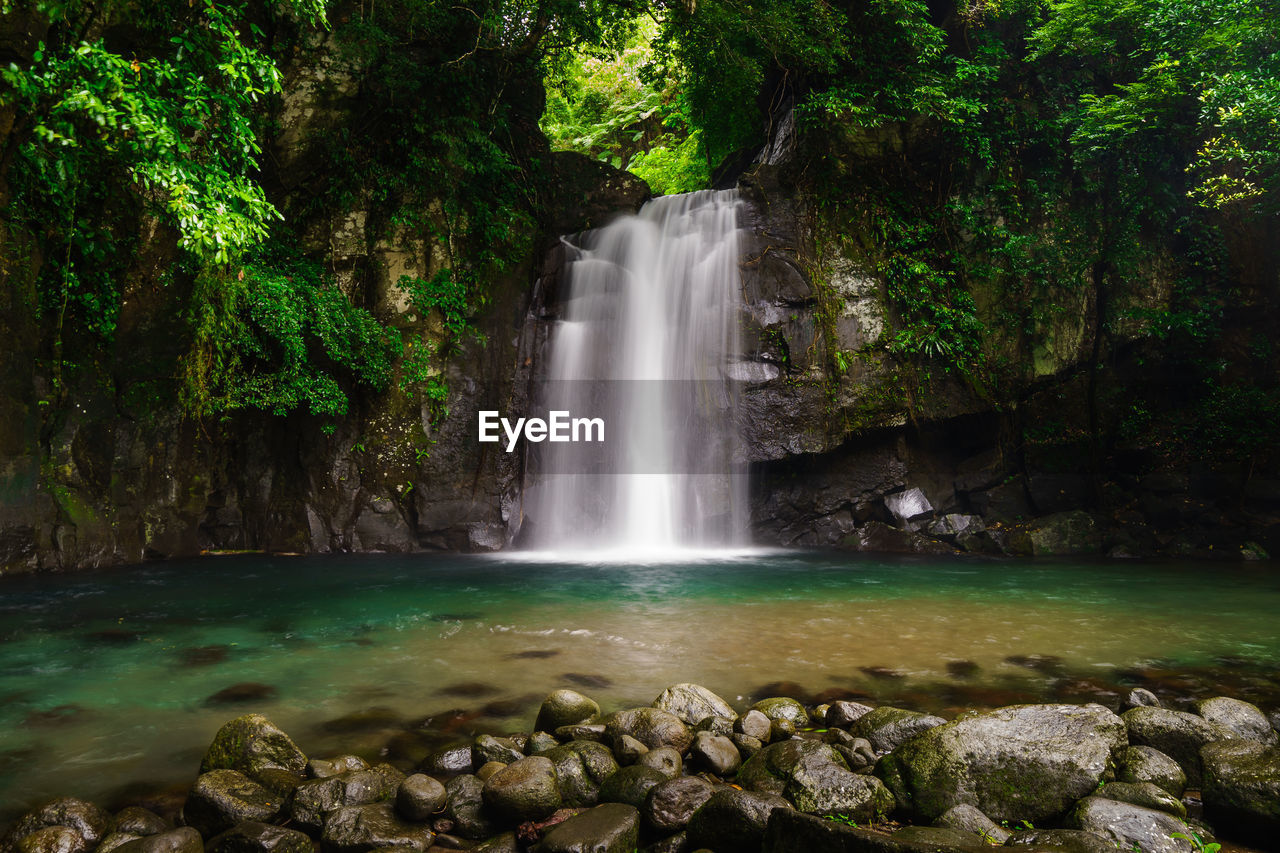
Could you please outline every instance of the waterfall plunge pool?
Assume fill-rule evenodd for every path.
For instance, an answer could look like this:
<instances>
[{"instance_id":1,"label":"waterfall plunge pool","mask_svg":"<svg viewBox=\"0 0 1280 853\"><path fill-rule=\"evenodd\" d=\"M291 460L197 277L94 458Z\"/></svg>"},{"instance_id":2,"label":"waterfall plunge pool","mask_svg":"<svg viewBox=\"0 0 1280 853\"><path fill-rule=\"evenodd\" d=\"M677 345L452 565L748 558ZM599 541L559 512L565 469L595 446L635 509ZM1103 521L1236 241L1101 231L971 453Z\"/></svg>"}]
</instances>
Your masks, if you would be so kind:
<instances>
[{"instance_id":1,"label":"waterfall plunge pool","mask_svg":"<svg viewBox=\"0 0 1280 853\"><path fill-rule=\"evenodd\" d=\"M748 550L674 554L643 564L614 553L570 561L553 554L205 558L69 575L0 578L0 821L44 798L67 793L111 804L130 783L138 790L191 783L207 743L223 721L250 711L265 713L313 756L355 752L371 757L466 741L473 733L529 730L543 695L558 687L577 688L610 709L648 703L671 682L701 682L740 707L775 692L813 701L858 696L953 715L963 708L1046 700L1116 702L1130 684L1150 687L1167 700L1220 692L1273 708L1280 702L1280 581L1272 566L1159 563L978 561Z\"/></svg>"}]
</instances>

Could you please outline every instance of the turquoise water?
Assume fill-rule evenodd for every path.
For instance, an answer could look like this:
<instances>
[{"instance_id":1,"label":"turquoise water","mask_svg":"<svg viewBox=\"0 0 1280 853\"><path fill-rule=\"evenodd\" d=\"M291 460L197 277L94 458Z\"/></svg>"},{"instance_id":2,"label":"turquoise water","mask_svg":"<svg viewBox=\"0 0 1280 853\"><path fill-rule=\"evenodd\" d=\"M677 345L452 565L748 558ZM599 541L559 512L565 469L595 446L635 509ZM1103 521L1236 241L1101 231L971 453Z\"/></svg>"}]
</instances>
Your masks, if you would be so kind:
<instances>
[{"instance_id":1,"label":"turquoise water","mask_svg":"<svg viewBox=\"0 0 1280 853\"><path fill-rule=\"evenodd\" d=\"M127 782L189 782L213 733L224 720L250 710L264 712L316 756L351 749L376 756L396 733L411 727L447 738L482 730L528 730L542 695L560 686L574 686L609 707L649 702L669 683L696 680L742 707L777 682L815 698L855 694L952 713L962 706L1044 698L1101 699L1136 682L1185 696L1216 690L1266 703L1280 701L1280 574L1269 565L999 562L755 552L729 557L638 566L624 562L566 563L548 557L376 556L308 558L245 556L169 562L84 574L0 579L0 796L9 811L54 793L106 798ZM219 690L251 683L241 703L208 702Z\"/></svg>"}]
</instances>

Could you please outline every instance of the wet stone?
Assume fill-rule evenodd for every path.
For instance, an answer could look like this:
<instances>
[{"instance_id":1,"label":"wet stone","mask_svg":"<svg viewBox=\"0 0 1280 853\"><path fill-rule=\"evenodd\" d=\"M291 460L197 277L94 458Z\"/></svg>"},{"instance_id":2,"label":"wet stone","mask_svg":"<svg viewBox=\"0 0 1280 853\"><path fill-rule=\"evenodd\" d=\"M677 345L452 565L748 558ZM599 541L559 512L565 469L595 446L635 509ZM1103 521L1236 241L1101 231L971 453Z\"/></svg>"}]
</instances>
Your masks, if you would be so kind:
<instances>
[{"instance_id":1,"label":"wet stone","mask_svg":"<svg viewBox=\"0 0 1280 853\"><path fill-rule=\"evenodd\" d=\"M633 807L619 803L605 803L569 818L549 831L538 848L541 853L634 853L639 837L639 812Z\"/></svg>"},{"instance_id":2,"label":"wet stone","mask_svg":"<svg viewBox=\"0 0 1280 853\"><path fill-rule=\"evenodd\" d=\"M72 828L60 826L43 827L21 837L15 845L18 853L87 853L92 847L81 834Z\"/></svg>"},{"instance_id":3,"label":"wet stone","mask_svg":"<svg viewBox=\"0 0 1280 853\"><path fill-rule=\"evenodd\" d=\"M365 853L383 848L397 848L403 852L423 853L434 839L434 832L424 825L405 822L398 817L390 803L374 804L339 808L326 816L321 840L326 849L340 853Z\"/></svg>"},{"instance_id":4,"label":"wet stone","mask_svg":"<svg viewBox=\"0 0 1280 853\"><path fill-rule=\"evenodd\" d=\"M825 720L826 725L830 727L846 727L853 723L873 710L870 706L859 703L847 701L838 701L831 704L827 712Z\"/></svg>"},{"instance_id":5,"label":"wet stone","mask_svg":"<svg viewBox=\"0 0 1280 853\"><path fill-rule=\"evenodd\" d=\"M346 755L331 759L313 759L307 762L306 775L312 778L321 779L332 777L349 771L370 769L368 763L363 759L353 755Z\"/></svg>"},{"instance_id":6,"label":"wet stone","mask_svg":"<svg viewBox=\"0 0 1280 853\"><path fill-rule=\"evenodd\" d=\"M424 774L415 774L407 777L398 788L395 801L396 809L403 818L410 821L421 822L430 820L436 813L442 809L447 798L445 787L437 780Z\"/></svg>"},{"instance_id":7,"label":"wet stone","mask_svg":"<svg viewBox=\"0 0 1280 853\"><path fill-rule=\"evenodd\" d=\"M515 743L508 739L495 737L487 734L482 734L475 738L472 748L472 764L478 767L490 762L498 762L504 764L510 764L524 757L521 749L517 747Z\"/></svg>"},{"instance_id":8,"label":"wet stone","mask_svg":"<svg viewBox=\"0 0 1280 853\"><path fill-rule=\"evenodd\" d=\"M311 839L304 833L297 830L259 822L243 822L210 840L206 846L206 853L312 853L313 847Z\"/></svg>"},{"instance_id":9,"label":"wet stone","mask_svg":"<svg viewBox=\"0 0 1280 853\"><path fill-rule=\"evenodd\" d=\"M499 770L484 783L483 798L486 805L494 810L497 815L516 823L544 818L560 808L562 801L560 796L553 762L544 756L527 756Z\"/></svg>"},{"instance_id":10,"label":"wet stone","mask_svg":"<svg viewBox=\"0 0 1280 853\"><path fill-rule=\"evenodd\" d=\"M115 848L118 853L202 853L205 849L199 833L193 827L182 827L165 832L140 838ZM306 851L289 851L289 853L306 853Z\"/></svg>"},{"instance_id":11,"label":"wet stone","mask_svg":"<svg viewBox=\"0 0 1280 853\"><path fill-rule=\"evenodd\" d=\"M697 765L718 776L724 777L729 776L736 772L742 762L741 756L733 742L728 737L704 731L697 733L691 749L691 757Z\"/></svg>"},{"instance_id":12,"label":"wet stone","mask_svg":"<svg viewBox=\"0 0 1280 853\"><path fill-rule=\"evenodd\" d=\"M470 746L458 746L432 752L418 769L431 774L446 775L468 773L473 769L472 750Z\"/></svg>"},{"instance_id":13,"label":"wet stone","mask_svg":"<svg viewBox=\"0 0 1280 853\"><path fill-rule=\"evenodd\" d=\"M761 741L767 741L771 730L771 720L763 713L752 708L735 721L734 728L736 732L752 737Z\"/></svg>"},{"instance_id":14,"label":"wet stone","mask_svg":"<svg viewBox=\"0 0 1280 853\"><path fill-rule=\"evenodd\" d=\"M1186 787L1186 775L1176 761L1158 750L1148 746L1129 746L1117 753L1117 780L1121 782L1138 783L1152 783L1176 797L1181 797Z\"/></svg>"},{"instance_id":15,"label":"wet stone","mask_svg":"<svg viewBox=\"0 0 1280 853\"><path fill-rule=\"evenodd\" d=\"M638 809L642 808L649 793L652 789L672 778L652 768L640 765L633 765L619 770L606 779L600 787L599 798L601 802L625 803Z\"/></svg>"},{"instance_id":16,"label":"wet stone","mask_svg":"<svg viewBox=\"0 0 1280 853\"><path fill-rule=\"evenodd\" d=\"M445 786L447 796L443 818L449 827L440 831L451 831L464 838L475 840L489 837L497 832L499 828L493 824L485 812L483 795L484 783L474 775L467 774L455 777L447 782Z\"/></svg>"},{"instance_id":17,"label":"wet stone","mask_svg":"<svg viewBox=\"0 0 1280 853\"><path fill-rule=\"evenodd\" d=\"M650 768L661 773L667 778L674 778L680 775L683 769L683 762L679 751L671 747L659 747L639 756L636 761L636 765Z\"/></svg>"},{"instance_id":18,"label":"wet stone","mask_svg":"<svg viewBox=\"0 0 1280 853\"><path fill-rule=\"evenodd\" d=\"M649 751L648 747L629 735L623 735L619 740L615 750L618 761L624 765L634 764L637 759Z\"/></svg>"},{"instance_id":19,"label":"wet stone","mask_svg":"<svg viewBox=\"0 0 1280 853\"><path fill-rule=\"evenodd\" d=\"M1142 688L1135 688L1130 690L1121 704L1121 711L1137 707L1161 707L1161 703L1158 697L1149 690Z\"/></svg>"},{"instance_id":20,"label":"wet stone","mask_svg":"<svg viewBox=\"0 0 1280 853\"><path fill-rule=\"evenodd\" d=\"M786 720L795 728L802 728L808 726L810 722L808 715L803 706L797 700L784 696L762 699L751 708L760 712L772 721Z\"/></svg>"},{"instance_id":21,"label":"wet stone","mask_svg":"<svg viewBox=\"0 0 1280 853\"><path fill-rule=\"evenodd\" d=\"M172 828L169 822L148 809L137 806L129 806L119 811L115 816L113 821L116 832L130 833L139 836L148 836L167 831Z\"/></svg>"},{"instance_id":22,"label":"wet stone","mask_svg":"<svg viewBox=\"0 0 1280 853\"><path fill-rule=\"evenodd\" d=\"M200 774L183 808L183 818L186 824L196 829L206 838L220 833L243 821L270 821L283 807L283 799L236 770L216 770Z\"/></svg>"},{"instance_id":23,"label":"wet stone","mask_svg":"<svg viewBox=\"0 0 1280 853\"><path fill-rule=\"evenodd\" d=\"M648 826L662 834L677 832L686 826L693 813L709 799L715 790L705 779L690 776L667 780L655 786L649 791L642 809L642 813Z\"/></svg>"}]
</instances>

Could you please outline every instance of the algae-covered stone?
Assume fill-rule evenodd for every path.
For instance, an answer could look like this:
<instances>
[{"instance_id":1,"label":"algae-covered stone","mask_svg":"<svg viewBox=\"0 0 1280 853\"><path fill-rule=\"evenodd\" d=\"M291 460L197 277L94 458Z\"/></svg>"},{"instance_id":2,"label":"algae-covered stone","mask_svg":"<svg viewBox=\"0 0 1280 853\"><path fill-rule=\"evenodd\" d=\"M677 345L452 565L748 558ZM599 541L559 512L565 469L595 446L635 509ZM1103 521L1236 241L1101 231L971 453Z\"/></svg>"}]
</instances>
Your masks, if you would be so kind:
<instances>
[{"instance_id":1,"label":"algae-covered stone","mask_svg":"<svg viewBox=\"0 0 1280 853\"><path fill-rule=\"evenodd\" d=\"M1202 749L1204 775L1202 793L1206 818L1217 825L1237 827L1248 837L1273 841L1280 836L1280 747L1267 747L1254 741L1212 743Z\"/></svg>"},{"instance_id":2,"label":"algae-covered stone","mask_svg":"<svg viewBox=\"0 0 1280 853\"><path fill-rule=\"evenodd\" d=\"M313 853L313 843L306 834L297 830L259 822L243 822L210 840L206 848L206 853Z\"/></svg>"},{"instance_id":3,"label":"algae-covered stone","mask_svg":"<svg viewBox=\"0 0 1280 853\"><path fill-rule=\"evenodd\" d=\"M944 724L945 720L937 716L886 706L881 706L861 715L848 726L848 731L852 736L865 738L877 754L887 753L918 734Z\"/></svg>"},{"instance_id":4,"label":"algae-covered stone","mask_svg":"<svg viewBox=\"0 0 1280 853\"><path fill-rule=\"evenodd\" d=\"M1202 700L1196 703L1196 709L1199 715L1210 722L1215 723L1233 731L1243 739L1255 741L1272 747L1280 741L1280 736L1272 727L1267 718L1257 706L1241 700L1221 696Z\"/></svg>"},{"instance_id":5,"label":"algae-covered stone","mask_svg":"<svg viewBox=\"0 0 1280 853\"><path fill-rule=\"evenodd\" d=\"M595 701L580 693L569 689L560 689L551 693L544 699L535 722L534 730L552 732L560 727L582 723L599 715L600 707Z\"/></svg>"},{"instance_id":6,"label":"algae-covered stone","mask_svg":"<svg viewBox=\"0 0 1280 853\"><path fill-rule=\"evenodd\" d=\"M653 768L637 764L619 770L606 779L600 789L599 796L600 801L624 803L638 809L642 807L650 791L657 786L667 781L669 777Z\"/></svg>"},{"instance_id":7,"label":"algae-covered stone","mask_svg":"<svg viewBox=\"0 0 1280 853\"><path fill-rule=\"evenodd\" d=\"M639 837L639 813L634 807L619 803L605 803L569 818L549 830L538 847L539 853L634 853Z\"/></svg>"},{"instance_id":8,"label":"algae-covered stone","mask_svg":"<svg viewBox=\"0 0 1280 853\"><path fill-rule=\"evenodd\" d=\"M1026 847L1045 848L1063 853L1116 853L1117 847L1111 840L1087 831L1075 829L1032 829L1013 833L1005 844L1010 847Z\"/></svg>"},{"instance_id":9,"label":"algae-covered stone","mask_svg":"<svg viewBox=\"0 0 1280 853\"><path fill-rule=\"evenodd\" d=\"M1186 774L1176 761L1153 747L1147 746L1130 746L1119 752L1116 757L1117 763L1117 781L1133 783L1147 782L1152 783L1176 797L1181 797L1186 787Z\"/></svg>"},{"instance_id":10,"label":"algae-covered stone","mask_svg":"<svg viewBox=\"0 0 1280 853\"><path fill-rule=\"evenodd\" d=\"M1193 846L1186 839L1192 832L1185 822L1165 812L1091 795L1080 801L1067 818L1067 825L1093 833L1110 841L1121 850L1137 849L1145 853L1193 853Z\"/></svg>"},{"instance_id":11,"label":"algae-covered stone","mask_svg":"<svg viewBox=\"0 0 1280 853\"><path fill-rule=\"evenodd\" d=\"M361 805L391 800L395 795L402 777L385 772L394 768L385 767L382 773L378 769L354 770L321 779L310 780L297 786L289 803L289 813L294 822L309 829L317 830L321 828L325 814L339 807Z\"/></svg>"},{"instance_id":12,"label":"algae-covered stone","mask_svg":"<svg viewBox=\"0 0 1280 853\"><path fill-rule=\"evenodd\" d=\"M993 844L1003 844L1011 835L1009 830L998 825L978 809L968 804L961 804L951 808L935 821L936 826L959 830L979 836L983 840Z\"/></svg>"},{"instance_id":13,"label":"algae-covered stone","mask_svg":"<svg viewBox=\"0 0 1280 853\"><path fill-rule=\"evenodd\" d=\"M471 773L451 778L445 786L447 796L443 816L454 825L453 832L464 838L474 840L487 838L495 834L499 828L489 818L484 808L483 792L485 783Z\"/></svg>"},{"instance_id":14,"label":"algae-covered stone","mask_svg":"<svg viewBox=\"0 0 1280 853\"><path fill-rule=\"evenodd\" d=\"M383 848L396 848L403 853L423 853L436 837L430 828L422 824L405 822L399 818L389 803L378 803L369 805L342 807L326 815L321 841L324 847L337 853L365 853Z\"/></svg>"},{"instance_id":15,"label":"algae-covered stone","mask_svg":"<svg viewBox=\"0 0 1280 853\"><path fill-rule=\"evenodd\" d=\"M672 713L656 708L633 708L614 713L605 719L606 733L612 743L617 744L623 735L628 735L652 750L665 746L670 747L682 755L692 743L693 733L686 724Z\"/></svg>"},{"instance_id":16,"label":"algae-covered stone","mask_svg":"<svg viewBox=\"0 0 1280 853\"><path fill-rule=\"evenodd\" d=\"M182 827L160 833L138 838L114 849L125 853L202 853L206 849L198 831L191 827ZM307 853L301 850L282 851L279 853Z\"/></svg>"},{"instance_id":17,"label":"algae-covered stone","mask_svg":"<svg viewBox=\"0 0 1280 853\"><path fill-rule=\"evenodd\" d=\"M649 791L641 811L648 825L660 833L674 833L684 828L694 812L710 798L714 791L713 785L701 778L690 776L669 780L658 784Z\"/></svg>"},{"instance_id":18,"label":"algae-covered stone","mask_svg":"<svg viewBox=\"0 0 1280 853\"><path fill-rule=\"evenodd\" d=\"M1149 782L1132 783L1122 782L1109 782L1098 791L1098 796L1168 813L1180 819L1185 819L1187 815L1186 808L1179 799L1161 788Z\"/></svg>"},{"instance_id":19,"label":"algae-covered stone","mask_svg":"<svg viewBox=\"0 0 1280 853\"><path fill-rule=\"evenodd\" d=\"M791 810L791 805L777 795L727 788L715 792L691 817L687 829L689 849L703 847L738 853L755 853L760 850L766 827L772 813L778 809Z\"/></svg>"},{"instance_id":20,"label":"algae-covered stone","mask_svg":"<svg viewBox=\"0 0 1280 853\"><path fill-rule=\"evenodd\" d=\"M1177 762L1186 775L1188 786L1199 787L1201 779L1200 749L1207 744L1219 741L1240 739L1231 729L1193 714L1162 708L1142 706L1131 709L1122 715L1131 744L1149 746L1162 752Z\"/></svg>"},{"instance_id":21,"label":"algae-covered stone","mask_svg":"<svg viewBox=\"0 0 1280 853\"><path fill-rule=\"evenodd\" d=\"M772 744L763 748L743 765L736 778L737 784L752 790L786 797L799 811L823 815L844 815L856 820L869 820L889 813L896 807L893 797L880 781L873 776L854 774L832 746L816 741L796 739Z\"/></svg>"},{"instance_id":22,"label":"algae-covered stone","mask_svg":"<svg viewBox=\"0 0 1280 853\"><path fill-rule=\"evenodd\" d=\"M704 687L688 682L667 687L654 701L651 706L671 713L688 725L694 725L707 717L717 717L735 720L738 715L726 700Z\"/></svg>"},{"instance_id":23,"label":"algae-covered stone","mask_svg":"<svg viewBox=\"0 0 1280 853\"><path fill-rule=\"evenodd\" d=\"M761 700L753 705L752 709L760 712L772 721L786 720L796 728L806 728L810 723L809 717L803 706L796 700L786 697L772 697Z\"/></svg>"},{"instance_id":24,"label":"algae-covered stone","mask_svg":"<svg viewBox=\"0 0 1280 853\"><path fill-rule=\"evenodd\" d=\"M637 757L635 764L653 769L661 773L667 778L674 778L680 775L683 769L683 763L680 753L672 747L661 747L651 750Z\"/></svg>"},{"instance_id":25,"label":"algae-covered stone","mask_svg":"<svg viewBox=\"0 0 1280 853\"><path fill-rule=\"evenodd\" d=\"M562 805L553 762L545 756L527 756L501 769L485 782L483 792L484 802L499 816L516 823L544 818L551 814Z\"/></svg>"},{"instance_id":26,"label":"algae-covered stone","mask_svg":"<svg viewBox=\"0 0 1280 853\"><path fill-rule=\"evenodd\" d=\"M691 757L697 765L718 776L730 776L738 769L742 762L741 754L730 738L704 731L697 733L691 751Z\"/></svg>"},{"instance_id":27,"label":"algae-covered stone","mask_svg":"<svg viewBox=\"0 0 1280 853\"><path fill-rule=\"evenodd\" d=\"M92 848L79 832L69 827L61 826L42 827L24 835L15 842L13 849L19 853L86 853Z\"/></svg>"},{"instance_id":28,"label":"algae-covered stone","mask_svg":"<svg viewBox=\"0 0 1280 853\"><path fill-rule=\"evenodd\" d=\"M284 804L281 798L238 771L222 769L201 773L189 794L182 813L185 824L196 829L207 838L222 832L243 821L268 821L281 811Z\"/></svg>"},{"instance_id":29,"label":"algae-covered stone","mask_svg":"<svg viewBox=\"0 0 1280 853\"><path fill-rule=\"evenodd\" d=\"M447 799L447 793L444 786L437 780L424 774L414 774L409 776L401 783L396 792L395 803L397 811L407 820L420 822L430 820L443 806Z\"/></svg>"},{"instance_id":30,"label":"algae-covered stone","mask_svg":"<svg viewBox=\"0 0 1280 853\"><path fill-rule=\"evenodd\" d=\"M47 827L63 827L73 829L89 848L97 845L110 828L111 818L108 813L93 803L73 797L61 797L48 802L18 819L4 836L4 841L17 842L24 837ZM54 838L51 834L43 843L52 843ZM64 839L58 844L64 844L69 839Z\"/></svg>"},{"instance_id":31,"label":"algae-covered stone","mask_svg":"<svg viewBox=\"0 0 1280 853\"><path fill-rule=\"evenodd\" d=\"M1125 729L1121 720L1101 705L1016 705L964 718L925 731L879 761L875 771L902 804L923 820L932 821L956 805L971 804L996 821L1038 821L1065 813L1075 801L1096 790L1111 771L1111 753L1125 745Z\"/></svg>"},{"instance_id":32,"label":"algae-covered stone","mask_svg":"<svg viewBox=\"0 0 1280 853\"><path fill-rule=\"evenodd\" d=\"M300 775L307 769L307 757L285 733L260 714L248 714L230 721L219 730L205 755L200 768L201 773L222 769L235 770L252 777L260 771L268 768L285 770Z\"/></svg>"},{"instance_id":33,"label":"algae-covered stone","mask_svg":"<svg viewBox=\"0 0 1280 853\"><path fill-rule=\"evenodd\" d=\"M564 805L570 807L585 807L595 805L599 800L600 785L620 768L611 751L601 744L587 741L572 741L544 753L544 757L552 762Z\"/></svg>"}]
</instances>

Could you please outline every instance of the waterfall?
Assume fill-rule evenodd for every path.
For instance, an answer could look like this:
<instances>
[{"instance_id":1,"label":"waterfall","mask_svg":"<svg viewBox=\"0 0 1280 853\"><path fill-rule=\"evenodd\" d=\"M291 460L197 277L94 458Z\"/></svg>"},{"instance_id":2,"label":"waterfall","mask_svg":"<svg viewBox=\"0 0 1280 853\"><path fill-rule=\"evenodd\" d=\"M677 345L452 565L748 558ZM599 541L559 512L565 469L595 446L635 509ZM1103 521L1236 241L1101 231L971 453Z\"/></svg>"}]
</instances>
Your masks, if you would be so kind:
<instances>
[{"instance_id":1,"label":"waterfall","mask_svg":"<svg viewBox=\"0 0 1280 853\"><path fill-rule=\"evenodd\" d=\"M615 550L623 554L645 554L742 544L746 527L745 476L740 466L736 425L736 388L728 373L740 354L740 308L737 190L697 192L653 199L639 212L565 242L568 254L560 320L550 330L540 408L602 418L606 428L603 443L532 444L524 515L530 531L525 541L539 550Z\"/></svg>"}]
</instances>

